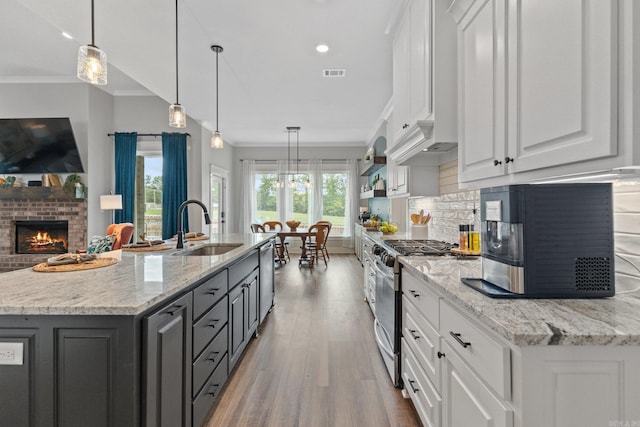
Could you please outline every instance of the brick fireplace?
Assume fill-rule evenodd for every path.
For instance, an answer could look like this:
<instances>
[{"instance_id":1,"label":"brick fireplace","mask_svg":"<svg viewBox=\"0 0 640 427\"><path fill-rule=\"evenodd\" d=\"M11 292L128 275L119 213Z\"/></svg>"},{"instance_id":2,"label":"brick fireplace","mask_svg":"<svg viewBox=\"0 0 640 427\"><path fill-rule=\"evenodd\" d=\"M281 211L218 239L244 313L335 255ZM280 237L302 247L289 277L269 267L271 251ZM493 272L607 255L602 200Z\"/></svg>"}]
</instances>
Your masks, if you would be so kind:
<instances>
[{"instance_id":1,"label":"brick fireplace","mask_svg":"<svg viewBox=\"0 0 640 427\"><path fill-rule=\"evenodd\" d=\"M18 254L16 250L16 221L66 221L68 225L68 251L73 253L77 250L86 248L87 236L87 199L77 199L69 196L59 187L25 187L23 188L0 188L0 273L30 267L43 261L54 255L48 254Z\"/></svg>"}]
</instances>

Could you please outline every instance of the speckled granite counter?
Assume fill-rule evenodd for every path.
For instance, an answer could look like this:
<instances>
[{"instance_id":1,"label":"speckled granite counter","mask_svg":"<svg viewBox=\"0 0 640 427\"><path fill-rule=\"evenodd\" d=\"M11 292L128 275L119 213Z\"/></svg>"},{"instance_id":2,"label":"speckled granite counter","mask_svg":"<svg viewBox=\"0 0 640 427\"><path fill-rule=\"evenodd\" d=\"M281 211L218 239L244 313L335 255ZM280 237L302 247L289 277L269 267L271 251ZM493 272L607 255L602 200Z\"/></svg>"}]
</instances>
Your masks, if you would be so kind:
<instances>
[{"instance_id":1,"label":"speckled granite counter","mask_svg":"<svg viewBox=\"0 0 640 427\"><path fill-rule=\"evenodd\" d=\"M224 254L213 256L179 256L174 249L161 252L136 253L124 252L120 262L112 266L91 270L56 273L39 273L26 269L0 274L0 315L135 315L140 313L229 264L274 236L270 233L245 235L235 234L213 236L207 241L190 242L186 246L186 250L212 242L224 242L243 243L240 247Z\"/></svg>"},{"instance_id":2,"label":"speckled granite counter","mask_svg":"<svg viewBox=\"0 0 640 427\"><path fill-rule=\"evenodd\" d=\"M466 277L481 277L481 264L479 259L457 259L453 257L400 257L403 266L428 282L436 292L484 322L484 324L517 346L536 345L640 345L640 292L601 299L492 299L464 285L459 279Z\"/></svg>"}]
</instances>

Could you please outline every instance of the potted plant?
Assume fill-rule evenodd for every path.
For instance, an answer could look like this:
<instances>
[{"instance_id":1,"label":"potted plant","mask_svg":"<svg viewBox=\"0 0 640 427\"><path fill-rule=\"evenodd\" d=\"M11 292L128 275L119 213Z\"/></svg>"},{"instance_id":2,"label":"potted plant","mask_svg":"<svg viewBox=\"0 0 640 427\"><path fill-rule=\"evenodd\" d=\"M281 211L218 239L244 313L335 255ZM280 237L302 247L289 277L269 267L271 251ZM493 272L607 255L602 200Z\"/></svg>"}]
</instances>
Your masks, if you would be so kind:
<instances>
[{"instance_id":1,"label":"potted plant","mask_svg":"<svg viewBox=\"0 0 640 427\"><path fill-rule=\"evenodd\" d=\"M85 186L80 175L74 173L67 176L64 183L63 188L64 192L70 196L75 196L76 198L80 198L84 197Z\"/></svg>"}]
</instances>

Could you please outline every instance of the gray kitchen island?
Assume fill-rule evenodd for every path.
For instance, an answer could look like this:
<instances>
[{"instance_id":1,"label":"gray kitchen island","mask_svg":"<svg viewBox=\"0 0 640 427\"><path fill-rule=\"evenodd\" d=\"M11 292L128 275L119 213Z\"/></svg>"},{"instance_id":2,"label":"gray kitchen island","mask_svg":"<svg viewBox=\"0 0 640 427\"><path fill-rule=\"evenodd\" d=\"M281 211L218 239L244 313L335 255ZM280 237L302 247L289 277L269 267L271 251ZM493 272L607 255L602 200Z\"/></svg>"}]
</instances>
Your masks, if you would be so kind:
<instances>
[{"instance_id":1,"label":"gray kitchen island","mask_svg":"<svg viewBox=\"0 0 640 427\"><path fill-rule=\"evenodd\" d=\"M26 269L0 274L0 426L199 426L206 417L227 379L273 301L273 234L259 234L212 236L211 240L188 243L183 251L124 253L117 264L99 269L69 272L41 273ZM199 247L238 244L220 255L183 255Z\"/></svg>"}]
</instances>

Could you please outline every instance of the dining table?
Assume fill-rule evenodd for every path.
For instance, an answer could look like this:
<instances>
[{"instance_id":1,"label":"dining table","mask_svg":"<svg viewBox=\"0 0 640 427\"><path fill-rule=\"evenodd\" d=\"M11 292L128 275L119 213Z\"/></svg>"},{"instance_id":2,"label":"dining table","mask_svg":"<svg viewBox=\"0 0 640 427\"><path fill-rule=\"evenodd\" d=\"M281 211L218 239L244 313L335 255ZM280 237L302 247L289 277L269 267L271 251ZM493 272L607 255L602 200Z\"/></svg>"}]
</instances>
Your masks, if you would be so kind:
<instances>
[{"instance_id":1,"label":"dining table","mask_svg":"<svg viewBox=\"0 0 640 427\"><path fill-rule=\"evenodd\" d=\"M299 237L302 243L301 247L301 251L300 260L307 260L306 251L306 240L308 235L309 229L307 228L298 228L295 230L281 230L277 231L277 235L280 240L279 255L280 260L284 259L285 241L287 237ZM310 268L313 265L313 261L309 261Z\"/></svg>"}]
</instances>

